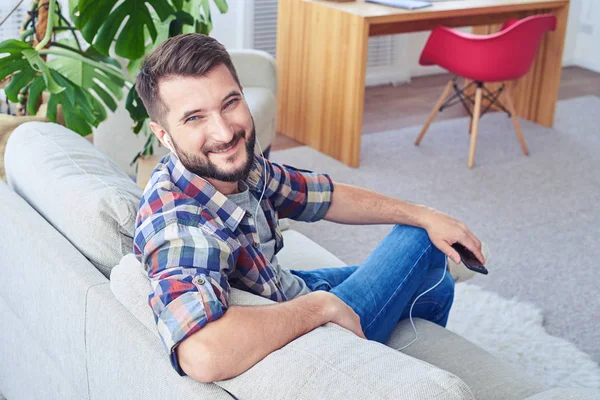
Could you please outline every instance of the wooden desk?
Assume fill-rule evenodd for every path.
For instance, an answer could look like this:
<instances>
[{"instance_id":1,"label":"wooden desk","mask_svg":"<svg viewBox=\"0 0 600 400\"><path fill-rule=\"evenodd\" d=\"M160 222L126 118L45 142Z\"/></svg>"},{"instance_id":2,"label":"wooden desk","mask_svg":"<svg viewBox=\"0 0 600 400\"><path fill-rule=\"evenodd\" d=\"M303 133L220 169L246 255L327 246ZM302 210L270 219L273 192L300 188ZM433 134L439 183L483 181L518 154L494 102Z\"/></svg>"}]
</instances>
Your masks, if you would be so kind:
<instances>
[{"instance_id":1,"label":"wooden desk","mask_svg":"<svg viewBox=\"0 0 600 400\"><path fill-rule=\"evenodd\" d=\"M567 21L569 0L467 0L438 2L427 8L419 10L406 10L367 3L362 0L344 3L310 0L280 0L279 5L277 43L278 87L278 112L277 131L333 157L352 167L359 167L362 122L363 116L368 37L429 30L438 25L453 27L473 26L473 33L490 33L498 30L505 20L543 13L553 13L557 18L557 30L545 35L531 70L513 89L514 102L519 116L549 127L553 125L561 72L563 48Z\"/></svg>"}]
</instances>

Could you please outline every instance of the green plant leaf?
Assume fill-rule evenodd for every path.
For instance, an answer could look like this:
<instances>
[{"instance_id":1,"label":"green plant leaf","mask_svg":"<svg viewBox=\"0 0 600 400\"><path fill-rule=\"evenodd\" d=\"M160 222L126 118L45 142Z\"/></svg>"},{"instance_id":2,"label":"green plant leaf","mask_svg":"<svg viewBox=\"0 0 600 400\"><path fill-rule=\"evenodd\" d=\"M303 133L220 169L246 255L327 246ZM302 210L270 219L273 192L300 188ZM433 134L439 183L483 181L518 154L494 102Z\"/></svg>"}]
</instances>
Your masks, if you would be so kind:
<instances>
[{"instance_id":1,"label":"green plant leaf","mask_svg":"<svg viewBox=\"0 0 600 400\"><path fill-rule=\"evenodd\" d=\"M46 64L40 57L38 52L25 43L19 43L18 41L11 40L0 43L0 48L3 53L8 55L0 58L0 80L1 80L14 73L5 89L6 94L8 99L13 102L19 102L19 94L22 90L30 92L34 99L28 100L27 109L30 114L35 114L38 99L42 90L47 89L51 92L58 93L64 89L54 81ZM41 80L45 83L41 88L39 83L32 85L32 81L36 81Z\"/></svg>"},{"instance_id":2,"label":"green plant leaf","mask_svg":"<svg viewBox=\"0 0 600 400\"><path fill-rule=\"evenodd\" d=\"M9 83L5 88L5 92L8 99L13 102L18 102L18 93L30 82L34 79L36 75L36 71L28 64L23 68L19 72L12 76Z\"/></svg>"},{"instance_id":3,"label":"green plant leaf","mask_svg":"<svg viewBox=\"0 0 600 400\"><path fill-rule=\"evenodd\" d=\"M177 18L173 14L169 16L161 23L157 15L153 12L153 18L155 22L155 26L157 27L157 36L155 41L146 46L144 55L137 59L131 60L127 66L127 69L130 75L135 77L139 71L142 63L144 59L159 44L168 39L169 35L170 25L171 22ZM147 33L147 40L149 36Z\"/></svg>"},{"instance_id":4,"label":"green plant leaf","mask_svg":"<svg viewBox=\"0 0 600 400\"><path fill-rule=\"evenodd\" d=\"M32 49L29 49L22 52L27 59L33 69L41 73L46 83L47 90L51 93L59 93L64 89L56 83L51 74L47 65L40 56L36 50Z\"/></svg>"},{"instance_id":5,"label":"green plant leaf","mask_svg":"<svg viewBox=\"0 0 600 400\"><path fill-rule=\"evenodd\" d=\"M68 3L69 10L69 14L71 17L75 14L77 10L78 0L69 0Z\"/></svg>"},{"instance_id":6,"label":"green plant leaf","mask_svg":"<svg viewBox=\"0 0 600 400\"><path fill-rule=\"evenodd\" d=\"M26 67L30 66L27 60L22 58L21 55L12 55L0 58L0 80L2 80L9 75Z\"/></svg>"},{"instance_id":7,"label":"green plant leaf","mask_svg":"<svg viewBox=\"0 0 600 400\"><path fill-rule=\"evenodd\" d=\"M146 109L143 103L136 90L135 91L135 84L130 90L127 97L126 102L126 108L129 112L131 117L134 121L134 125L133 129L136 134L142 129L144 121L149 117Z\"/></svg>"},{"instance_id":8,"label":"green plant leaf","mask_svg":"<svg viewBox=\"0 0 600 400\"><path fill-rule=\"evenodd\" d=\"M203 21L202 22L207 25L208 32L212 31L212 21L210 7L209 0L202 0L202 7L203 13L200 15L204 17Z\"/></svg>"},{"instance_id":9,"label":"green plant leaf","mask_svg":"<svg viewBox=\"0 0 600 400\"><path fill-rule=\"evenodd\" d=\"M226 13L228 10L228 5L226 0L214 0L214 2L221 13Z\"/></svg>"},{"instance_id":10,"label":"green plant leaf","mask_svg":"<svg viewBox=\"0 0 600 400\"><path fill-rule=\"evenodd\" d=\"M84 136L92 133L92 127L98 126L101 121L102 114L97 112L94 108L92 95L86 92L80 87L56 70L50 69L53 79L65 89L61 92L56 94L51 94L48 104L47 117L51 122L57 122L57 109L59 104L61 105L66 127Z\"/></svg>"},{"instance_id":11,"label":"green plant leaf","mask_svg":"<svg viewBox=\"0 0 600 400\"><path fill-rule=\"evenodd\" d=\"M148 30L154 43L157 35L157 31L148 5L154 9L162 22L175 11L168 2L163 0L125 0L117 4L118 0L80 0L78 8L79 14L75 22L77 27L82 30L83 37L103 54L108 55L110 47L116 36L115 53L120 56L132 60L140 58L144 55L146 47L144 29ZM106 18L99 18L99 16L106 16Z\"/></svg>"},{"instance_id":12,"label":"green plant leaf","mask_svg":"<svg viewBox=\"0 0 600 400\"><path fill-rule=\"evenodd\" d=\"M181 34L183 30L184 25L194 26L194 18L188 13L184 11L180 10L175 13L175 18L171 22L169 26L169 37L172 37Z\"/></svg>"},{"instance_id":13,"label":"green plant leaf","mask_svg":"<svg viewBox=\"0 0 600 400\"><path fill-rule=\"evenodd\" d=\"M31 46L25 42L14 39L10 39L4 41L0 43L0 54L5 53L13 54L18 54L25 50L34 50Z\"/></svg>"},{"instance_id":14,"label":"green plant leaf","mask_svg":"<svg viewBox=\"0 0 600 400\"><path fill-rule=\"evenodd\" d=\"M198 21L196 21L196 27L195 32L198 33L206 35L209 35L210 31L209 26L206 24L202 22Z\"/></svg>"},{"instance_id":15,"label":"green plant leaf","mask_svg":"<svg viewBox=\"0 0 600 400\"><path fill-rule=\"evenodd\" d=\"M123 89L125 82L112 74L108 74L95 66L80 60L71 58L67 56L60 56L49 62L49 65L79 87L89 93L94 93L114 112L117 107L117 103L115 99L119 100L123 98ZM114 65L110 60L115 61L101 54L91 46L83 55L94 61L106 62ZM92 101L91 105L99 115L99 119L102 120L106 118L106 112L103 106L100 112L98 104ZM92 95L93 100L96 100Z\"/></svg>"},{"instance_id":16,"label":"green plant leaf","mask_svg":"<svg viewBox=\"0 0 600 400\"><path fill-rule=\"evenodd\" d=\"M114 66L119 69L121 69L121 65L118 61L99 52L95 47L91 46L85 51L85 55L91 59L99 62L109 64Z\"/></svg>"},{"instance_id":17,"label":"green plant leaf","mask_svg":"<svg viewBox=\"0 0 600 400\"><path fill-rule=\"evenodd\" d=\"M107 117L107 115L105 107L101 102L94 97L92 95L91 99L91 103L95 113L99 121L104 121ZM115 108L111 110L114 112L116 109L116 105L115 103Z\"/></svg>"},{"instance_id":18,"label":"green plant leaf","mask_svg":"<svg viewBox=\"0 0 600 400\"><path fill-rule=\"evenodd\" d=\"M37 114L38 108L38 101L42 93L46 87L45 81L41 76L37 76L32 82L29 89L29 94L26 107L28 114L33 115Z\"/></svg>"}]
</instances>

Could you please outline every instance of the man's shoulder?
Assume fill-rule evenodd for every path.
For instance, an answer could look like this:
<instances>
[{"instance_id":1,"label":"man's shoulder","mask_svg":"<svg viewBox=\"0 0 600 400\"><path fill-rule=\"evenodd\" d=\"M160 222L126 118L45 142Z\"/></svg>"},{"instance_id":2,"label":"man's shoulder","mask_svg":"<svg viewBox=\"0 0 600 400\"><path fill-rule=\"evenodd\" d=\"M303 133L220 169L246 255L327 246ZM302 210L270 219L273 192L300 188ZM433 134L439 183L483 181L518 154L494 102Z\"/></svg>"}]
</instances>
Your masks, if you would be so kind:
<instances>
[{"instance_id":1,"label":"man's shoulder","mask_svg":"<svg viewBox=\"0 0 600 400\"><path fill-rule=\"evenodd\" d=\"M147 186L142 195L138 210L136 222L136 231L140 230L150 233L154 233L172 223L176 223L188 225L198 224L201 212L202 206L196 199L189 195L184 193L174 180L170 172L168 165L168 157L165 157L156 167ZM151 225L152 229L147 231L140 228L145 225Z\"/></svg>"}]
</instances>

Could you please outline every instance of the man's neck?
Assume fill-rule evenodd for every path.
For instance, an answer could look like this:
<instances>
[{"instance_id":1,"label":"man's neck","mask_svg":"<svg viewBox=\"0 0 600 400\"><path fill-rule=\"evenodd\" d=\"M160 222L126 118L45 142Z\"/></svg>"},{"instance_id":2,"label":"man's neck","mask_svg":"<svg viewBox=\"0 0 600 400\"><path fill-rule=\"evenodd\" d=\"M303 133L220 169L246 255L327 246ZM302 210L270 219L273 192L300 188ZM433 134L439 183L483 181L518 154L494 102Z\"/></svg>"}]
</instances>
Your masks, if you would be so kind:
<instances>
[{"instance_id":1,"label":"man's neck","mask_svg":"<svg viewBox=\"0 0 600 400\"><path fill-rule=\"evenodd\" d=\"M240 192L239 187L239 182L226 182L213 179L205 179L210 183L221 193L225 195L235 194Z\"/></svg>"}]
</instances>

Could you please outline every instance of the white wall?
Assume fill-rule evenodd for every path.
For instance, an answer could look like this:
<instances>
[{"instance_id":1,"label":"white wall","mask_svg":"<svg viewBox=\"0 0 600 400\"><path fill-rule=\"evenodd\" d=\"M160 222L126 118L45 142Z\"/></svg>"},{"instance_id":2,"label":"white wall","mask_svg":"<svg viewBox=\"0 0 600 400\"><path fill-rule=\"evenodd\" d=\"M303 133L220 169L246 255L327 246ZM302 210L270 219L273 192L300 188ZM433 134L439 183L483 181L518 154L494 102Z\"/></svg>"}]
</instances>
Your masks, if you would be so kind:
<instances>
[{"instance_id":1,"label":"white wall","mask_svg":"<svg viewBox=\"0 0 600 400\"><path fill-rule=\"evenodd\" d=\"M227 14L221 14L212 1L210 2L211 6L211 13L213 24L213 30L210 35L220 41L227 49L240 48L246 48L251 46L250 37L252 31L249 23L249 18L253 4L253 0L227 0L229 8Z\"/></svg>"},{"instance_id":2,"label":"white wall","mask_svg":"<svg viewBox=\"0 0 600 400\"><path fill-rule=\"evenodd\" d=\"M600 73L600 3L596 0L581 0L579 16L579 28L576 34L574 55L575 63L580 66Z\"/></svg>"},{"instance_id":3,"label":"white wall","mask_svg":"<svg viewBox=\"0 0 600 400\"><path fill-rule=\"evenodd\" d=\"M582 0L570 0L569 17L568 15L567 29L565 41L565 46L563 50L563 66L570 66L576 64L576 44L577 38L580 28L580 19L582 7Z\"/></svg>"}]
</instances>

